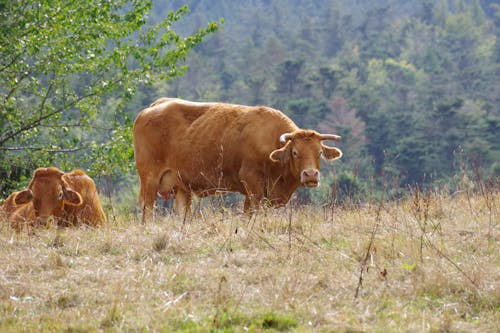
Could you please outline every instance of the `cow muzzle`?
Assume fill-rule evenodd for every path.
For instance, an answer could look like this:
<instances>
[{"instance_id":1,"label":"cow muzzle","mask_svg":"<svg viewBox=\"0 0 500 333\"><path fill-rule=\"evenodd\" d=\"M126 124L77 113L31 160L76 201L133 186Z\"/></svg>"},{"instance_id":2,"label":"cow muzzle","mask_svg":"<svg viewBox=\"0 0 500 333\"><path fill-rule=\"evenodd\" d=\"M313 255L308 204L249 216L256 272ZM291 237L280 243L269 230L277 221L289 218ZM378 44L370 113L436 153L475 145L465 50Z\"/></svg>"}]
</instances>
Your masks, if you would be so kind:
<instances>
[{"instance_id":1,"label":"cow muzzle","mask_svg":"<svg viewBox=\"0 0 500 333\"><path fill-rule=\"evenodd\" d=\"M319 170L314 169L310 168L312 169L306 169L301 172L301 183L305 186L310 188L319 186L320 174Z\"/></svg>"}]
</instances>

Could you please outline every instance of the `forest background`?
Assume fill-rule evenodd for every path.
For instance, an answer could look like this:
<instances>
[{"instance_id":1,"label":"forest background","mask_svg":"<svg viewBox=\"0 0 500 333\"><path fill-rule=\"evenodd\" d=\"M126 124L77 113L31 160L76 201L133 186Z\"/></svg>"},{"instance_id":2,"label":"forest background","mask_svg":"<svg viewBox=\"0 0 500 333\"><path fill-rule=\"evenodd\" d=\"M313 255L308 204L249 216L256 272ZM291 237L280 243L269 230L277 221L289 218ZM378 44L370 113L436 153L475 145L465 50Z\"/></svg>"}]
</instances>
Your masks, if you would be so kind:
<instances>
[{"instance_id":1,"label":"forest background","mask_svg":"<svg viewBox=\"0 0 500 333\"><path fill-rule=\"evenodd\" d=\"M300 126L341 135L344 140L338 145L344 152L343 158L335 163L322 165L325 176L319 189L300 192L298 198L304 202L322 202L330 200L365 200L373 196L400 197L411 186L448 188L451 192L467 177L498 182L500 175L500 39L500 6L493 1L467 0L414 1L372 0L349 1L345 0L267 0L237 1L217 0L169 1L157 0L141 8L143 16L113 16L113 11L127 9L127 1L114 1L118 6L95 11L95 21L108 22L107 35L88 22L62 22L49 36L60 36L45 45L43 35L38 36L26 56L22 37L29 34L24 21L11 15L16 10L41 13L43 9L2 4L0 81L0 198L26 185L35 167L55 165L64 170L82 168L95 178L106 194L127 202L136 198L128 189L139 186L133 160L131 128L135 115L158 97L179 97L196 101L217 101L253 105L266 105L282 110ZM68 54L76 55L54 68L50 59L68 59ZM35 56L55 47L58 51L45 56L42 61ZM84 44L97 34L100 44ZM106 1L90 1L91 6ZM106 60L88 63L94 58ZM119 41L111 44L109 37ZM142 2L131 1L136 6Z\"/></svg>"}]
</instances>

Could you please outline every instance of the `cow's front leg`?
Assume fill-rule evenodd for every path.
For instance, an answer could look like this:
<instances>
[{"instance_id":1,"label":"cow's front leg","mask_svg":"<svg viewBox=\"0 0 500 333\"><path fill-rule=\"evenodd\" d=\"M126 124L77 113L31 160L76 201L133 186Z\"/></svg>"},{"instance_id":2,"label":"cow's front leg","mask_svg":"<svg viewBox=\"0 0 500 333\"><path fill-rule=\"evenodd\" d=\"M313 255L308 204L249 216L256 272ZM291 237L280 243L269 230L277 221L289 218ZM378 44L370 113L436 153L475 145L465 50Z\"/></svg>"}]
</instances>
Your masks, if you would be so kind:
<instances>
[{"instance_id":1,"label":"cow's front leg","mask_svg":"<svg viewBox=\"0 0 500 333\"><path fill-rule=\"evenodd\" d=\"M250 169L242 169L239 174L242 185L244 189L245 196L244 207L244 213L250 213L257 210L260 206L261 203L264 198L264 185L263 176L260 172Z\"/></svg>"}]
</instances>

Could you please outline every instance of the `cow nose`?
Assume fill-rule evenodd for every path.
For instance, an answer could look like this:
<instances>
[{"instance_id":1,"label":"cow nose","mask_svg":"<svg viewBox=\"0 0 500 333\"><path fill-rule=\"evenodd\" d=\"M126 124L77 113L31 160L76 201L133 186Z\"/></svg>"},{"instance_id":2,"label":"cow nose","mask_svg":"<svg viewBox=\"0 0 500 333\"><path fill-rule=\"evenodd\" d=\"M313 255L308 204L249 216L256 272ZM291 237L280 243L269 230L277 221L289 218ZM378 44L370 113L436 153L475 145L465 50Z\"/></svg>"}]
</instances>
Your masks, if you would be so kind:
<instances>
[{"instance_id":1,"label":"cow nose","mask_svg":"<svg viewBox=\"0 0 500 333\"><path fill-rule=\"evenodd\" d=\"M308 187L314 187L318 186L319 181L320 173L318 170L314 169L306 169L302 171L301 176L301 182Z\"/></svg>"},{"instance_id":2,"label":"cow nose","mask_svg":"<svg viewBox=\"0 0 500 333\"><path fill-rule=\"evenodd\" d=\"M319 177L319 171L315 169L307 169L302 171L302 177L305 179L318 179Z\"/></svg>"}]
</instances>

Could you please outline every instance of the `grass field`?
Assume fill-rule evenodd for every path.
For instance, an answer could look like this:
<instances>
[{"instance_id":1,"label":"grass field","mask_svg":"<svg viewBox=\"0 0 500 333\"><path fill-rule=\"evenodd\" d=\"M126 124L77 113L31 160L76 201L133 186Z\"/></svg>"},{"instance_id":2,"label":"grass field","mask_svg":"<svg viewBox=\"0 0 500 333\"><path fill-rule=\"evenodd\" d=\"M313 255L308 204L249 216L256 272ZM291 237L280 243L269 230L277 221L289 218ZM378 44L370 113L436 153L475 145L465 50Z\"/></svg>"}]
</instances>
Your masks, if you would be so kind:
<instances>
[{"instance_id":1,"label":"grass field","mask_svg":"<svg viewBox=\"0 0 500 333\"><path fill-rule=\"evenodd\" d=\"M500 326L500 193L444 195L439 194L423 195L415 191L411 198L397 202L374 203L362 206L322 207L290 207L261 213L250 219L231 210L204 209L197 217L185 223L173 215L160 216L155 223L140 225L137 216L121 216L100 229L77 228L57 230L53 228L38 230L35 235L16 234L4 224L0 228L0 332L206 332L213 331L236 332L285 331L310 332L500 332Z\"/></svg>"}]
</instances>

